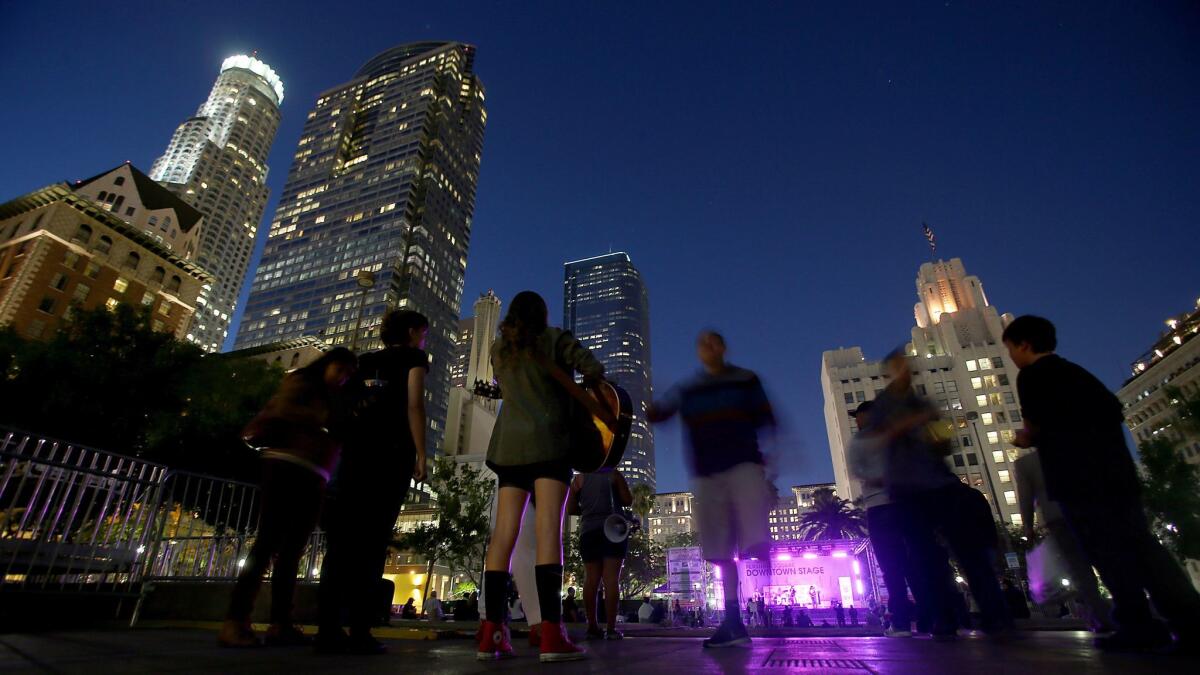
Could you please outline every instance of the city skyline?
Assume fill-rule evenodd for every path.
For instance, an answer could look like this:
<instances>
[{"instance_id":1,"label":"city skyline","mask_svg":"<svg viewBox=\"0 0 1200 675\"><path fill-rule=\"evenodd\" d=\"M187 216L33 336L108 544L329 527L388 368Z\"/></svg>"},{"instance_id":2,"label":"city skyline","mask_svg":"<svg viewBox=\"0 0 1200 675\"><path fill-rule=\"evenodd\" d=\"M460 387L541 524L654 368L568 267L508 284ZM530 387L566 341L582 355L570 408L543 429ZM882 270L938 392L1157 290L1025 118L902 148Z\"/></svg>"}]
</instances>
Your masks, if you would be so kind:
<instances>
[{"instance_id":1,"label":"city skyline","mask_svg":"<svg viewBox=\"0 0 1200 675\"><path fill-rule=\"evenodd\" d=\"M288 101L270 161L271 214L309 110L316 98L378 52L409 40L451 37L481 46L480 74L488 83L490 125L463 297L494 288L502 298L527 288L556 298L561 262L612 248L630 251L654 293L655 388L663 390L695 369L692 341L697 329L712 325L730 337L731 360L761 373L788 428L784 483L814 483L832 478L822 417L818 355L831 346L858 344L874 359L908 338L911 270L928 257L919 223L927 220L937 233L940 255L965 258L1006 312L1043 314L1058 323L1063 354L1097 373L1115 391L1128 375L1128 364L1156 340L1160 322L1195 300L1197 239L1200 132L1200 84L1195 79L1197 13L1172 4L1073 8L1035 6L1018 13L995 7L764 7L752 12L720 6L684 13L668 7L647 7L635 23L620 8L441 6L418 9L362 4L372 21L312 20L328 8L300 1L287 10L241 2L234 23L218 4L200 14L167 7L101 7L71 3L6 8L3 84L24 94L0 118L18 136L5 144L12 161L0 168L0 199L10 199L57 181L82 179L126 159L150 167L223 58L256 50L288 84ZM62 40L83 43L105 24L111 62L104 78L78 78L78 61L64 53L47 56L32 34L15 26L52 22ZM656 436L659 489L687 489L679 432L668 426ZM647 66L653 54L687 54L689 63L665 76ZM101 103L87 108L56 103L68 78L76 97ZM712 50L732 29L742 36L736 49Z\"/></svg>"},{"instance_id":2,"label":"city skyline","mask_svg":"<svg viewBox=\"0 0 1200 675\"><path fill-rule=\"evenodd\" d=\"M370 58L347 80L324 91L310 110L260 259L235 344L240 349L311 335L323 336L330 344L365 352L383 347L378 329L387 311L407 308L421 312L430 321L425 348L431 363L426 380L429 454L437 454L446 430L455 334L458 327L486 118L483 84L474 72L475 47L458 42L413 42L392 46Z\"/></svg>"}]
</instances>

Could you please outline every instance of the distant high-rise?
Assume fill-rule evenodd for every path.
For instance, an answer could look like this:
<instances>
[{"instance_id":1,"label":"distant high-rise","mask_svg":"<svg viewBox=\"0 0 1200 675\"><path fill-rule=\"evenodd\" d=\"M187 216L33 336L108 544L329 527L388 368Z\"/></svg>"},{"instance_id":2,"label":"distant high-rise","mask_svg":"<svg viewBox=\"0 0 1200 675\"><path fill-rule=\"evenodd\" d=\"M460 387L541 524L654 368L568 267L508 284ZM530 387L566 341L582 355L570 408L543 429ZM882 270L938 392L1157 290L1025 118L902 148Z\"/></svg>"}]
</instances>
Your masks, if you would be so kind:
<instances>
[{"instance_id":1,"label":"distant high-rise","mask_svg":"<svg viewBox=\"0 0 1200 675\"><path fill-rule=\"evenodd\" d=\"M960 258L922 264L915 283L919 301L914 308L916 324L911 331L911 342L906 345L916 393L930 401L944 418L953 423L955 432L946 465L965 483L981 491L989 499L997 521L1021 525L1015 476L1011 464L1023 453L1012 444L1016 433L1023 425L1016 389L1016 370L1000 338L1012 315L1001 315L988 301L979 278L967 274ZM854 501L862 494L862 485L848 474L846 446L857 431L853 412L861 402L874 399L890 381L882 362L866 360L859 346L823 352L821 373L826 422L838 496Z\"/></svg>"},{"instance_id":2,"label":"distant high-rise","mask_svg":"<svg viewBox=\"0 0 1200 675\"><path fill-rule=\"evenodd\" d=\"M207 100L196 113L178 127L165 153L154 164L149 175L204 214L193 259L214 277L197 300L198 306L184 337L209 352L220 351L226 340L253 251L268 195L266 162L280 121L279 107L283 99L283 83L268 65L254 57L239 55L226 59Z\"/></svg>"},{"instance_id":3,"label":"distant high-rise","mask_svg":"<svg viewBox=\"0 0 1200 675\"><path fill-rule=\"evenodd\" d=\"M383 52L366 63L350 81L321 93L307 118L254 280L237 339L238 349L318 334L333 344L368 349L378 348L378 327L385 312L396 307L418 310L431 320L427 346L433 365L426 382L429 398L429 451L437 451L445 430L455 332L457 328L486 117L483 86L473 72L475 47L453 42L430 42L401 45ZM372 273L373 284L359 286L359 273Z\"/></svg>"},{"instance_id":4,"label":"distant high-rise","mask_svg":"<svg viewBox=\"0 0 1200 675\"><path fill-rule=\"evenodd\" d=\"M656 487L656 475L653 433L647 421L646 412L652 397L648 295L641 276L626 253L614 253L565 264L563 326L593 352L606 368L606 377L626 389L633 400L634 418L630 441L620 467L628 481Z\"/></svg>"},{"instance_id":5,"label":"distant high-rise","mask_svg":"<svg viewBox=\"0 0 1200 675\"><path fill-rule=\"evenodd\" d=\"M443 448L447 456L458 457L461 461L465 456L470 461L482 461L497 417L498 401L474 393L477 383L491 384L494 380L491 359L491 350L495 340L500 320L501 302L493 291L479 296L473 307L474 318L460 320L456 349L455 362L452 368L456 380L462 380L450 390L446 433ZM460 367L464 370L460 378L458 374Z\"/></svg>"},{"instance_id":6,"label":"distant high-rise","mask_svg":"<svg viewBox=\"0 0 1200 675\"><path fill-rule=\"evenodd\" d=\"M459 320L453 335L454 350L450 364L451 376L450 384L451 388L465 388L467 384L467 374L470 361L474 330L474 319L469 317Z\"/></svg>"}]
</instances>

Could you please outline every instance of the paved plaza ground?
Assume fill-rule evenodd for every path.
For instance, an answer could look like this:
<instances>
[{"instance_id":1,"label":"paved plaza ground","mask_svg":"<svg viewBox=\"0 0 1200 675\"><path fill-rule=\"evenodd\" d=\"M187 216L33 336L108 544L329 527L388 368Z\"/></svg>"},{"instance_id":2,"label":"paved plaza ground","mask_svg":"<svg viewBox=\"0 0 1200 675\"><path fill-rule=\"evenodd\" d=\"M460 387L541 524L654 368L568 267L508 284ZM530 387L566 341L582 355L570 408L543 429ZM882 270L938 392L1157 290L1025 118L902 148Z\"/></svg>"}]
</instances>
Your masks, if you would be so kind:
<instances>
[{"instance_id":1,"label":"paved plaza ground","mask_svg":"<svg viewBox=\"0 0 1200 675\"><path fill-rule=\"evenodd\" d=\"M519 659L484 664L475 660L473 643L467 638L443 635L439 638L413 631L384 631L391 652L379 657L321 657L304 648L233 650L217 648L213 627L91 630L0 635L0 672L89 673L326 673L537 673L721 673L864 673L933 675L943 673L1056 675L1060 673L1200 673L1195 662L1164 655L1100 655L1090 644L1090 635L1077 631L1025 632L1012 641L998 642L971 635L953 643L935 643L927 640L854 637L756 638L752 647L703 651L699 637L629 637L625 641L588 644L592 657L585 662L542 665L524 642L518 644Z\"/></svg>"}]
</instances>

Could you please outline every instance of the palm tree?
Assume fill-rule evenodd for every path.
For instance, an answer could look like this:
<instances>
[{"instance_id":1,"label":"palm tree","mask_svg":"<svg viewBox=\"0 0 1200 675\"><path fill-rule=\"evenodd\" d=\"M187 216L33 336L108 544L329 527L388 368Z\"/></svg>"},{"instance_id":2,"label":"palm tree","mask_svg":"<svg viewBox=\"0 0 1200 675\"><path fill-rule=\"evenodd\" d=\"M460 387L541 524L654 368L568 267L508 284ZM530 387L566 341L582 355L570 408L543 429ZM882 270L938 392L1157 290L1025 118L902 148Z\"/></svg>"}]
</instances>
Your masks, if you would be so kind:
<instances>
[{"instance_id":1,"label":"palm tree","mask_svg":"<svg viewBox=\"0 0 1200 675\"><path fill-rule=\"evenodd\" d=\"M648 532L649 526L649 515L655 503L655 496L651 487L645 484L638 484L631 487L631 492L633 496L633 502L631 508L635 514L641 519L642 526L641 531Z\"/></svg>"},{"instance_id":2,"label":"palm tree","mask_svg":"<svg viewBox=\"0 0 1200 675\"><path fill-rule=\"evenodd\" d=\"M852 506L849 501L836 497L831 489L817 491L814 496L813 508L802 516L800 525L802 538L806 540L825 540L862 538L865 534L865 526L862 511Z\"/></svg>"}]
</instances>

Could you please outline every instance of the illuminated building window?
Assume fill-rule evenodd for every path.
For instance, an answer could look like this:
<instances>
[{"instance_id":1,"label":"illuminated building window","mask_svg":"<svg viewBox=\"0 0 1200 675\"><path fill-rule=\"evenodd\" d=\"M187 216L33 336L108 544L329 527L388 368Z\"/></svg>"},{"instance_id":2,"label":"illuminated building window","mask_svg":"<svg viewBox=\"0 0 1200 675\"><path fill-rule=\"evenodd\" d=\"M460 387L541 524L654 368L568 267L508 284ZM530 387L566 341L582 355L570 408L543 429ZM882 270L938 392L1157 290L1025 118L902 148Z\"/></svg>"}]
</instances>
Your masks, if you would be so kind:
<instances>
[{"instance_id":1,"label":"illuminated building window","mask_svg":"<svg viewBox=\"0 0 1200 675\"><path fill-rule=\"evenodd\" d=\"M114 283L113 288L116 292L120 293L124 293L128 287L128 282L125 278L118 277Z\"/></svg>"},{"instance_id":2,"label":"illuminated building window","mask_svg":"<svg viewBox=\"0 0 1200 675\"><path fill-rule=\"evenodd\" d=\"M1011 505L1016 505L1017 501L1015 491L1005 491L1004 496L1006 504Z\"/></svg>"},{"instance_id":3,"label":"illuminated building window","mask_svg":"<svg viewBox=\"0 0 1200 675\"><path fill-rule=\"evenodd\" d=\"M1005 453L1000 450L992 450L993 457L993 461L997 463L1003 463L1005 460Z\"/></svg>"},{"instance_id":4,"label":"illuminated building window","mask_svg":"<svg viewBox=\"0 0 1200 675\"><path fill-rule=\"evenodd\" d=\"M1001 483L1009 483L1011 480L1010 472L1007 470L998 470L998 476Z\"/></svg>"},{"instance_id":5,"label":"illuminated building window","mask_svg":"<svg viewBox=\"0 0 1200 675\"><path fill-rule=\"evenodd\" d=\"M977 366L977 362L974 360L969 360L965 362L966 368L970 372L974 372L978 369Z\"/></svg>"}]
</instances>

